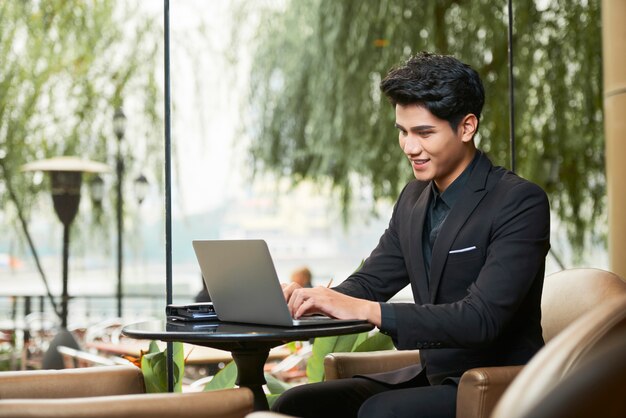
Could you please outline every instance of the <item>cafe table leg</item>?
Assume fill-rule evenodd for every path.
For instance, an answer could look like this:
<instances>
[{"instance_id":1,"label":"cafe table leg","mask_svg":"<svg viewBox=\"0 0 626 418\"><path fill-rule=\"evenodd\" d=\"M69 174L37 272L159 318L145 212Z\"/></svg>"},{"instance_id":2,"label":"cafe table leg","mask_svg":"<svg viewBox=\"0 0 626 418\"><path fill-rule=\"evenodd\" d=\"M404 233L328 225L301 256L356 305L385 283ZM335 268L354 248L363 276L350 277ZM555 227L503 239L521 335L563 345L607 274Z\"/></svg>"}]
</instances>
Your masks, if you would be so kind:
<instances>
[{"instance_id":1,"label":"cafe table leg","mask_svg":"<svg viewBox=\"0 0 626 418\"><path fill-rule=\"evenodd\" d=\"M254 410L269 410L268 402L262 386L266 383L264 376L263 368L269 354L269 348L262 348L260 349L240 350L232 351L232 356L237 366L238 371L236 384L242 387L246 387L252 390L254 397Z\"/></svg>"}]
</instances>

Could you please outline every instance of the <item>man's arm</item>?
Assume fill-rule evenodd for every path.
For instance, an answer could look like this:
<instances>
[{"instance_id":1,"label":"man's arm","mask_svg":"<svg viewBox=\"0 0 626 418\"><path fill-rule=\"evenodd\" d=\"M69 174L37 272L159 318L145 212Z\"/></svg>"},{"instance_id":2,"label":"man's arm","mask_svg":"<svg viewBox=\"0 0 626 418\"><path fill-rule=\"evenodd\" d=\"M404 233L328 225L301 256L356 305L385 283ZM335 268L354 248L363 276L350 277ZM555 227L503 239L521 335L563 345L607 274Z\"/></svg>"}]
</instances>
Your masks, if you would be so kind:
<instances>
[{"instance_id":1,"label":"man's arm","mask_svg":"<svg viewBox=\"0 0 626 418\"><path fill-rule=\"evenodd\" d=\"M337 287L330 289L321 287L310 289L305 289L293 284L286 285L283 290L292 315L296 318L306 314L321 313L340 319L365 319L376 326L381 327L381 309L378 301L385 301L409 284L408 276L397 233L397 214L399 202L403 199L407 186L401 193L396 204L388 227L380 239L378 244L361 268Z\"/></svg>"},{"instance_id":2,"label":"man's arm","mask_svg":"<svg viewBox=\"0 0 626 418\"><path fill-rule=\"evenodd\" d=\"M358 298L372 301L385 302L410 283L404 255L401 246L398 230L400 226L402 217L409 217L408 212L427 183L412 181L403 189L395 205L388 227L381 237L378 244L363 264L361 268L333 289L338 292Z\"/></svg>"}]
</instances>

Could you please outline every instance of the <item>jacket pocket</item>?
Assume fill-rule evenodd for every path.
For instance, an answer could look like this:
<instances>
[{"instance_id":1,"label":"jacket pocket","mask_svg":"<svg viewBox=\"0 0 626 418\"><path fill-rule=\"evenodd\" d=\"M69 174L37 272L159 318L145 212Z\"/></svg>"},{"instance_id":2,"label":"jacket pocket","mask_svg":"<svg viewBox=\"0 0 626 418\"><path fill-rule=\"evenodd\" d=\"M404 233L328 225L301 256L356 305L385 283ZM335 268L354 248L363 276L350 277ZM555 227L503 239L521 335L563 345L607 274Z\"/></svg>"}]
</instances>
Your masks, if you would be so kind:
<instances>
[{"instance_id":1,"label":"jacket pocket","mask_svg":"<svg viewBox=\"0 0 626 418\"><path fill-rule=\"evenodd\" d=\"M481 249L475 246L464 246L457 249L455 248L451 249L448 254L447 261L448 264L452 264L459 263L474 259L479 258L483 256Z\"/></svg>"}]
</instances>

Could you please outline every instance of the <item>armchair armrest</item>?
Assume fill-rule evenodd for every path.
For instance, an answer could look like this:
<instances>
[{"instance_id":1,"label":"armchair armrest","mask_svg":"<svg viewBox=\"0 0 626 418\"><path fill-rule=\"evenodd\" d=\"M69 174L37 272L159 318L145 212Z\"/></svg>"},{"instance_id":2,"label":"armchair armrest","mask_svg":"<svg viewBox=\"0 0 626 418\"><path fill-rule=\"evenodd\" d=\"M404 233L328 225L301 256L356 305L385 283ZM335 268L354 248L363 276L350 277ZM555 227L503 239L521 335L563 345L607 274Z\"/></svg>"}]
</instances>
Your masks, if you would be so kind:
<instances>
[{"instance_id":1,"label":"armchair armrest","mask_svg":"<svg viewBox=\"0 0 626 418\"><path fill-rule=\"evenodd\" d=\"M74 418L150 418L157 416L166 416L192 418L243 418L253 410L253 394L248 388L240 388L206 392L127 395L61 399L20 399L0 400L0 418L8 417L15 418L55 418L59 417Z\"/></svg>"},{"instance_id":2,"label":"armchair armrest","mask_svg":"<svg viewBox=\"0 0 626 418\"><path fill-rule=\"evenodd\" d=\"M40 370L9 372L0 373L0 399L34 399L69 398L131 394L145 393L143 376L140 369L134 366L121 366L112 366L97 367L55 370Z\"/></svg>"},{"instance_id":3,"label":"armchair armrest","mask_svg":"<svg viewBox=\"0 0 626 418\"><path fill-rule=\"evenodd\" d=\"M477 418L481 417L488 418L501 396L509 385L523 368L523 366L504 366L502 367L488 367L471 369L465 372L461 378L458 389L457 398L457 405L456 418Z\"/></svg>"},{"instance_id":4,"label":"armchair armrest","mask_svg":"<svg viewBox=\"0 0 626 418\"><path fill-rule=\"evenodd\" d=\"M420 359L418 350L388 350L384 351L379 351L356 353L331 353L324 358L325 380L332 380L351 377L357 374L366 374L390 371L419 363Z\"/></svg>"}]
</instances>

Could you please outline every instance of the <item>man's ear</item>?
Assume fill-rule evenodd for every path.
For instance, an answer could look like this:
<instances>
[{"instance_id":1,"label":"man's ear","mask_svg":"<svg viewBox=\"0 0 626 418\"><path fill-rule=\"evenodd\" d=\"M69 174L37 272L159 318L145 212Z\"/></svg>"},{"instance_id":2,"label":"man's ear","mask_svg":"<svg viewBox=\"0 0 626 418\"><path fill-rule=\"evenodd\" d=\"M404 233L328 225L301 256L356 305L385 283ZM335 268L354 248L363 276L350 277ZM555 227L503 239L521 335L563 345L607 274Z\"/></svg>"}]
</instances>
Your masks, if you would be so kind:
<instances>
[{"instance_id":1,"label":"man's ear","mask_svg":"<svg viewBox=\"0 0 626 418\"><path fill-rule=\"evenodd\" d=\"M459 125L460 132L462 141L464 142L468 142L472 140L477 131L478 125L478 119L475 115L470 113L465 116L461 121Z\"/></svg>"}]
</instances>

